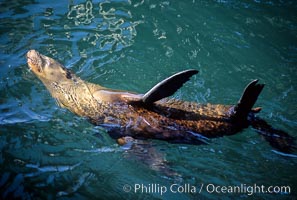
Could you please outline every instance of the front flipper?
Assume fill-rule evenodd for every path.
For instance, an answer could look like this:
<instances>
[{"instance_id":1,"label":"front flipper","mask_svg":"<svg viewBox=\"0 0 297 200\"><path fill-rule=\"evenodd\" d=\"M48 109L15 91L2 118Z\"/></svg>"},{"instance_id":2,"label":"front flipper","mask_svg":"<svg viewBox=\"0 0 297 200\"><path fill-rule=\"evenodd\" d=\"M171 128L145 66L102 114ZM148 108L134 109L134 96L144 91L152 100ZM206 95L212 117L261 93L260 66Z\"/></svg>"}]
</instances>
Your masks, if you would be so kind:
<instances>
[{"instance_id":1,"label":"front flipper","mask_svg":"<svg viewBox=\"0 0 297 200\"><path fill-rule=\"evenodd\" d=\"M197 70L189 69L191 70L186 70L175 74L171 76L160 82L156 85L150 90L142 97L142 101L146 104L150 104L155 102L166 97L173 95L183 84L189 80L191 76L198 73L198 71Z\"/></svg>"},{"instance_id":2,"label":"front flipper","mask_svg":"<svg viewBox=\"0 0 297 200\"><path fill-rule=\"evenodd\" d=\"M136 143L136 141L133 137L127 136L123 136L125 137L121 137L117 139L117 143L120 145L123 150L131 150L134 143Z\"/></svg>"},{"instance_id":3,"label":"front flipper","mask_svg":"<svg viewBox=\"0 0 297 200\"><path fill-rule=\"evenodd\" d=\"M198 73L198 71L193 69L189 69L191 70L186 70L175 74L169 77L162 81L157 84L145 94L138 99L136 98L130 98L126 96L124 98L128 101L130 100L131 103L143 103L148 105L153 103L164 98L168 97L172 95L186 82L190 79L193 75Z\"/></svg>"},{"instance_id":4,"label":"front flipper","mask_svg":"<svg viewBox=\"0 0 297 200\"><path fill-rule=\"evenodd\" d=\"M162 173L164 177L176 180L180 180L180 176L176 171L172 170L169 164L165 159L166 155L163 151L160 151L156 145L151 142L153 141L145 140L141 140L135 139L129 136L125 136L117 139L118 143L125 152L124 153L124 158L133 161L135 161L140 164L144 164L146 165L151 169L158 172Z\"/></svg>"}]
</instances>

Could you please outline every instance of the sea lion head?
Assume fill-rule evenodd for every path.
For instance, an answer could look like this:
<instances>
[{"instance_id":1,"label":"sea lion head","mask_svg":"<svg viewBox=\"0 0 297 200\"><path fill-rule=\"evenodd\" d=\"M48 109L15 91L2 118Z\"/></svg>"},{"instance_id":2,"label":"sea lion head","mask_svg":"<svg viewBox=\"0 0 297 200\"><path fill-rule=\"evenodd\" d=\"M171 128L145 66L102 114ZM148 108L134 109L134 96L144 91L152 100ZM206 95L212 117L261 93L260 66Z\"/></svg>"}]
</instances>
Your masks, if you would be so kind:
<instances>
[{"instance_id":1,"label":"sea lion head","mask_svg":"<svg viewBox=\"0 0 297 200\"><path fill-rule=\"evenodd\" d=\"M92 110L88 108L93 106L85 106L90 104L94 102L92 94L94 90L94 86L83 81L72 72L57 61L51 58L41 54L35 50L31 50L26 54L28 66L31 70L42 82L46 87L50 93L56 100L59 106L67 108L73 112L79 115L86 115L87 111Z\"/></svg>"},{"instance_id":2,"label":"sea lion head","mask_svg":"<svg viewBox=\"0 0 297 200\"><path fill-rule=\"evenodd\" d=\"M28 65L31 70L43 83L47 88L51 94L57 101L60 106L65 107L71 109L69 105L74 103L69 100L69 96L74 94L69 92L70 88L78 84L72 84L77 82L77 77L72 72L57 61L51 58L41 54L35 50L29 50L26 56ZM73 112L77 112L75 107Z\"/></svg>"},{"instance_id":3,"label":"sea lion head","mask_svg":"<svg viewBox=\"0 0 297 200\"><path fill-rule=\"evenodd\" d=\"M55 60L39 53L38 51L34 50L29 50L26 56L29 68L36 74L36 76L44 82L55 82L59 83L68 81L72 78L73 74L70 70L66 68L58 62Z\"/></svg>"}]
</instances>

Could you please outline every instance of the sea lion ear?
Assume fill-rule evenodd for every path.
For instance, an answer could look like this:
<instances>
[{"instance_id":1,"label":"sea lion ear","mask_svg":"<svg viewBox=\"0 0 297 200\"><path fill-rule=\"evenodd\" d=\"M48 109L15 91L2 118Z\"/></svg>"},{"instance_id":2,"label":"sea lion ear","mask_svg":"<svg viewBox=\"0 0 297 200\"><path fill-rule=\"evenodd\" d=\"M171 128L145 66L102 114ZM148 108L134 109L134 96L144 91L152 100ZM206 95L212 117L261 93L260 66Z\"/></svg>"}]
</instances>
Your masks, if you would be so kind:
<instances>
[{"instance_id":1,"label":"sea lion ear","mask_svg":"<svg viewBox=\"0 0 297 200\"><path fill-rule=\"evenodd\" d=\"M178 89L182 87L184 83L188 81L193 75L198 73L198 71L193 69L189 69L189 70L182 71L171 76L165 79L157 84L145 94L142 96L141 101L145 104L151 104L157 101L170 96L174 94Z\"/></svg>"}]
</instances>

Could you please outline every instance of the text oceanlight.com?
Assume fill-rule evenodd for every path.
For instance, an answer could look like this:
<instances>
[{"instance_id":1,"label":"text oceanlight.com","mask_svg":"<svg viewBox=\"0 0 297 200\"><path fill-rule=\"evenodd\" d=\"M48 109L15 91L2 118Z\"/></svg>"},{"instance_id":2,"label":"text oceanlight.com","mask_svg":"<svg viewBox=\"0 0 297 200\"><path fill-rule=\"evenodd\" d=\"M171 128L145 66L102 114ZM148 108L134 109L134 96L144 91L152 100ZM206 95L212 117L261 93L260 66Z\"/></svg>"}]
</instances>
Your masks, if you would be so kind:
<instances>
[{"instance_id":1,"label":"text oceanlight.com","mask_svg":"<svg viewBox=\"0 0 297 200\"><path fill-rule=\"evenodd\" d=\"M150 184L132 184L134 185L126 184L123 187L123 191L126 192L140 193L149 194L157 194L162 195L169 192L172 193L190 193L194 194L197 193L206 192L212 194L216 193L217 194L245 194L249 195L258 194L291 194L291 186L269 186L253 184L251 185L244 184L236 185L231 186L231 185L227 186L211 184L203 184L198 185L184 184L183 185L177 184L172 184L168 186L163 185L154 183Z\"/></svg>"}]
</instances>

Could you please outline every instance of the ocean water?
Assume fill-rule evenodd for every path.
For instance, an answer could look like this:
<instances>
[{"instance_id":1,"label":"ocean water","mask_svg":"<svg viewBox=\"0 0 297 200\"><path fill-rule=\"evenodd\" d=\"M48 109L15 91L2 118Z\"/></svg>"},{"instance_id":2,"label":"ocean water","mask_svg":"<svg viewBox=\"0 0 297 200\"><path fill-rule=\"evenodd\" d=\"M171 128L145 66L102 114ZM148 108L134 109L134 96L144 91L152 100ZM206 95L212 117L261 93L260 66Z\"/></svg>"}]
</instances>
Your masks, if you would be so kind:
<instances>
[{"instance_id":1,"label":"ocean water","mask_svg":"<svg viewBox=\"0 0 297 200\"><path fill-rule=\"evenodd\" d=\"M233 104L237 102L246 84L255 78L266 85L257 102L263 109L258 115L275 127L283 130L297 138L297 109L296 105L297 69L297 5L296 1L256 0L252 1L214 0L161 1L153 0L36 1L0 0L0 199L205 199L297 199L297 155L296 151L289 155L281 155L276 151L251 128L246 129L236 135L212 139L209 145L195 145L172 144L162 141L145 141L133 152L120 147L101 127L96 127L57 105L44 86L27 67L25 53L30 49L35 49L46 55L57 59L64 65L74 71L83 79L108 87L144 93L159 81L176 72L190 68L198 69L199 73L174 95L175 98L205 103ZM266 192L269 186L275 189L273 193ZM281 186L289 186L290 190L281 190ZM242 188L236 193L235 187ZM263 186L265 190L256 188Z\"/></svg>"}]
</instances>

